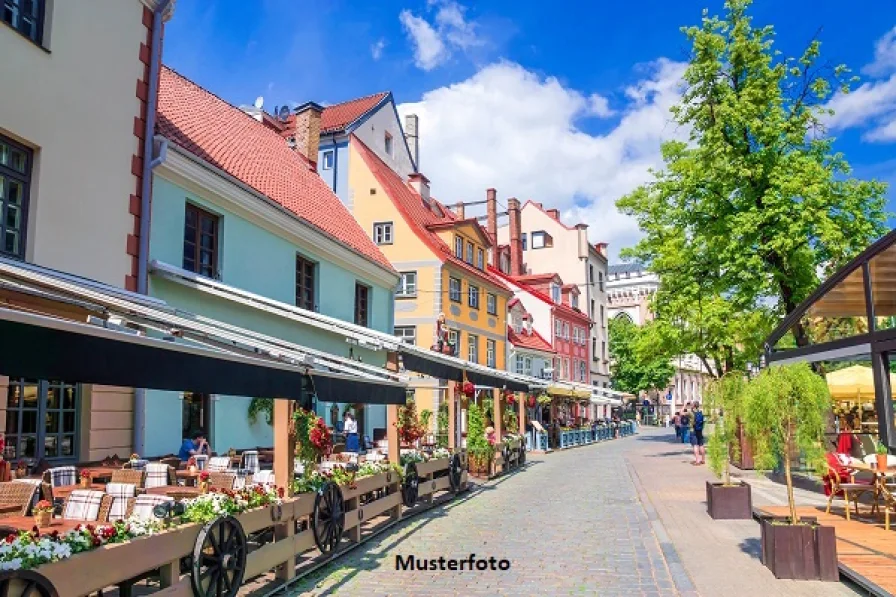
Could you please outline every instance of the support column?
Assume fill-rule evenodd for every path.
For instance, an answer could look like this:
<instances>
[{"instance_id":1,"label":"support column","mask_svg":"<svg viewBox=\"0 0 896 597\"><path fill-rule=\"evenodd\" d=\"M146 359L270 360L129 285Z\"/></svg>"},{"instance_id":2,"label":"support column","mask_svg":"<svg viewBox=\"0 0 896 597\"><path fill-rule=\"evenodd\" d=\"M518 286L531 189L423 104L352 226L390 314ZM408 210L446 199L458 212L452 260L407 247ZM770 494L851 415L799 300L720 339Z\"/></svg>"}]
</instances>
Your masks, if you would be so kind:
<instances>
[{"instance_id":1,"label":"support column","mask_svg":"<svg viewBox=\"0 0 896 597\"><path fill-rule=\"evenodd\" d=\"M492 390L493 396L493 416L495 432L497 438L500 442L503 434L503 423L501 415L501 397L503 390L496 388Z\"/></svg>"},{"instance_id":2,"label":"support column","mask_svg":"<svg viewBox=\"0 0 896 597\"><path fill-rule=\"evenodd\" d=\"M525 444L525 436L526 428L525 424L526 412L526 406L525 401L527 398L527 393L516 393L518 404L518 431L519 435L524 437L523 442Z\"/></svg>"},{"instance_id":3,"label":"support column","mask_svg":"<svg viewBox=\"0 0 896 597\"><path fill-rule=\"evenodd\" d=\"M400 464L400 441L397 424L398 422L398 405L391 404L387 406L387 422L386 420L387 429L388 459L390 463Z\"/></svg>"},{"instance_id":4,"label":"support column","mask_svg":"<svg viewBox=\"0 0 896 597\"><path fill-rule=\"evenodd\" d=\"M447 381L446 397L448 408L448 448L452 450L459 448L463 445L460 439L460 427L458 423L459 409L456 390L457 386L457 382L453 381Z\"/></svg>"},{"instance_id":5,"label":"support column","mask_svg":"<svg viewBox=\"0 0 896 597\"><path fill-rule=\"evenodd\" d=\"M274 398L273 422L274 438L274 473L276 484L284 487L287 496L291 496L294 475L295 439L291 432L294 403L290 400ZM276 568L276 578L281 581L288 581L295 577L295 557L291 556ZM293 536L295 529L293 523L275 525L274 529L276 540L284 539Z\"/></svg>"}]
</instances>

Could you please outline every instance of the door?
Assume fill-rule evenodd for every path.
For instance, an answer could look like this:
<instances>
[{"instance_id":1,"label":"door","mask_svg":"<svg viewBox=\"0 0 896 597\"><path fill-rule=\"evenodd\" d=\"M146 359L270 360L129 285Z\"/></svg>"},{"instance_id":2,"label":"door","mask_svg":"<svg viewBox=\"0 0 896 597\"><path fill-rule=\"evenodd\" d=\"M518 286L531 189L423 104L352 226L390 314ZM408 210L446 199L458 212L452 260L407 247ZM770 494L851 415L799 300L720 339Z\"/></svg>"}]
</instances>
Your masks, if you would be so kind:
<instances>
[{"instance_id":1,"label":"door","mask_svg":"<svg viewBox=\"0 0 896 597\"><path fill-rule=\"evenodd\" d=\"M13 462L23 459L33 463L46 459L54 464L77 461L79 440L80 385L61 381L35 380L11 377L7 395L5 458Z\"/></svg>"},{"instance_id":2,"label":"door","mask_svg":"<svg viewBox=\"0 0 896 597\"><path fill-rule=\"evenodd\" d=\"M193 433L200 432L204 432L210 441L210 395L191 392L185 392L183 396L182 407L182 438L191 438Z\"/></svg>"}]
</instances>

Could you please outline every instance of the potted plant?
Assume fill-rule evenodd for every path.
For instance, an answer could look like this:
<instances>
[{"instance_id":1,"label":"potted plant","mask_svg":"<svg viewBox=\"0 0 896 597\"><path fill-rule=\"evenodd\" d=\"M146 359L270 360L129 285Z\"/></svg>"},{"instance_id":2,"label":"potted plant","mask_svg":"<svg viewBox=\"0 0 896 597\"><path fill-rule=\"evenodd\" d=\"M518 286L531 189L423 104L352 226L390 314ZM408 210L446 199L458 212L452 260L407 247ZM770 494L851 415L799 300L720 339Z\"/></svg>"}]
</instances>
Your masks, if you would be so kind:
<instances>
[{"instance_id":1,"label":"potted plant","mask_svg":"<svg viewBox=\"0 0 896 597\"><path fill-rule=\"evenodd\" d=\"M479 406L475 404L470 404L468 411L467 446L467 451L470 464L470 472L488 475L494 452L494 448L487 438L483 415Z\"/></svg>"},{"instance_id":2,"label":"potted plant","mask_svg":"<svg viewBox=\"0 0 896 597\"><path fill-rule=\"evenodd\" d=\"M759 470L771 470L782 462L786 481L789 517L764 517L760 519L762 561L777 578L839 581L835 533L833 527L819 525L815 518L801 518L797 512L794 498L791 459L795 452L801 452L810 465L821 473L826 467L822 442L828 416L831 411L831 400L826 381L804 364L771 367L747 384L743 407L746 432L753 445L755 462Z\"/></svg>"},{"instance_id":3,"label":"potted plant","mask_svg":"<svg viewBox=\"0 0 896 597\"><path fill-rule=\"evenodd\" d=\"M536 404L537 404L535 395L530 394L527 398L527 402L528 408L535 408Z\"/></svg>"},{"instance_id":4,"label":"potted plant","mask_svg":"<svg viewBox=\"0 0 896 597\"><path fill-rule=\"evenodd\" d=\"M876 467L878 471L886 471L888 464L888 455L889 451L887 446L882 442L877 442L876 447Z\"/></svg>"},{"instance_id":5,"label":"potted plant","mask_svg":"<svg viewBox=\"0 0 896 597\"><path fill-rule=\"evenodd\" d=\"M47 500L40 500L33 508L34 523L39 528L44 528L49 526L50 524L54 508L52 503Z\"/></svg>"},{"instance_id":6,"label":"potted plant","mask_svg":"<svg viewBox=\"0 0 896 597\"><path fill-rule=\"evenodd\" d=\"M80 486L83 488L89 488L91 482L92 472L88 469L82 469L80 472Z\"/></svg>"},{"instance_id":7,"label":"potted plant","mask_svg":"<svg viewBox=\"0 0 896 597\"><path fill-rule=\"evenodd\" d=\"M737 458L740 446L737 440L737 426L743 415L743 400L746 382L742 374L730 373L709 385L704 395L704 414L713 424L713 432L708 439L706 454L710 470L720 479L721 483L706 482L707 513L714 519L752 519L751 489L749 485L741 481L732 482L731 473L731 461Z\"/></svg>"},{"instance_id":8,"label":"potted plant","mask_svg":"<svg viewBox=\"0 0 896 597\"><path fill-rule=\"evenodd\" d=\"M25 478L27 475L27 464L24 459L20 459L17 464L16 474L16 478Z\"/></svg>"}]
</instances>

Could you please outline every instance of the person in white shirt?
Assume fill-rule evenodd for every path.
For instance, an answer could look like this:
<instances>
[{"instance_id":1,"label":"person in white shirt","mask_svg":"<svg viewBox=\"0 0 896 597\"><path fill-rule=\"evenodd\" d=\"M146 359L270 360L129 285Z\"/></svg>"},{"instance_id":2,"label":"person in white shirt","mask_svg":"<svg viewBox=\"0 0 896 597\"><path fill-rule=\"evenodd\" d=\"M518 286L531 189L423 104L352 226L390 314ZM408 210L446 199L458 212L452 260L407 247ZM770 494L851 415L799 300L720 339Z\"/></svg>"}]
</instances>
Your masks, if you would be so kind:
<instances>
[{"instance_id":1,"label":"person in white shirt","mask_svg":"<svg viewBox=\"0 0 896 597\"><path fill-rule=\"evenodd\" d=\"M345 411L343 421L344 422L343 429L346 440L346 452L359 452L359 444L358 427L357 422L350 411Z\"/></svg>"}]
</instances>

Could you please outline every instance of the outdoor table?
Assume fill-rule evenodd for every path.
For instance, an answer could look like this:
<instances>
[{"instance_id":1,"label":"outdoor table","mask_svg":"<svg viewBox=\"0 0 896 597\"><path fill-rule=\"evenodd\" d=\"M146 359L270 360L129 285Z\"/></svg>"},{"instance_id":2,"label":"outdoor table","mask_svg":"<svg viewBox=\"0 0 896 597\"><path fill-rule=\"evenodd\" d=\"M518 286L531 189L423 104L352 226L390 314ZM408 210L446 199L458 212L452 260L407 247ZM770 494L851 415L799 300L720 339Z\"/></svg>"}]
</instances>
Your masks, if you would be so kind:
<instances>
[{"instance_id":1,"label":"outdoor table","mask_svg":"<svg viewBox=\"0 0 896 597\"><path fill-rule=\"evenodd\" d=\"M54 499L66 499L73 491L81 489L100 491L105 492L105 483L92 483L87 487L82 487L80 484L52 487L52 494Z\"/></svg>"},{"instance_id":2,"label":"outdoor table","mask_svg":"<svg viewBox=\"0 0 896 597\"><path fill-rule=\"evenodd\" d=\"M202 491L197 487L190 487L174 485L166 485L146 489L145 493L149 494L169 496L179 500L182 499L194 498L200 495Z\"/></svg>"},{"instance_id":3,"label":"outdoor table","mask_svg":"<svg viewBox=\"0 0 896 597\"><path fill-rule=\"evenodd\" d=\"M8 532L27 531L31 531L35 525L34 516L15 516L0 519L0 530ZM57 531L61 533L71 530L80 525L93 524L97 524L97 521L87 521L57 518L52 518L49 526L40 529L41 534Z\"/></svg>"},{"instance_id":4,"label":"outdoor table","mask_svg":"<svg viewBox=\"0 0 896 597\"><path fill-rule=\"evenodd\" d=\"M21 510L23 506L19 504L0 504L0 514L4 514L13 513Z\"/></svg>"},{"instance_id":5,"label":"outdoor table","mask_svg":"<svg viewBox=\"0 0 896 597\"><path fill-rule=\"evenodd\" d=\"M114 472L121 469L121 467L111 467L104 466L100 467L84 467L91 472L91 480L110 480Z\"/></svg>"},{"instance_id":6,"label":"outdoor table","mask_svg":"<svg viewBox=\"0 0 896 597\"><path fill-rule=\"evenodd\" d=\"M874 489L875 487L874 498L875 502L871 509L872 514L879 509L880 486L886 484L888 478L896 477L896 467L890 467L885 470L881 470L874 466L859 460L851 460L848 468L858 471L869 472L874 475Z\"/></svg>"},{"instance_id":7,"label":"outdoor table","mask_svg":"<svg viewBox=\"0 0 896 597\"><path fill-rule=\"evenodd\" d=\"M183 479L187 485L195 486L200 475L202 471L177 470L175 472L177 480Z\"/></svg>"}]
</instances>

